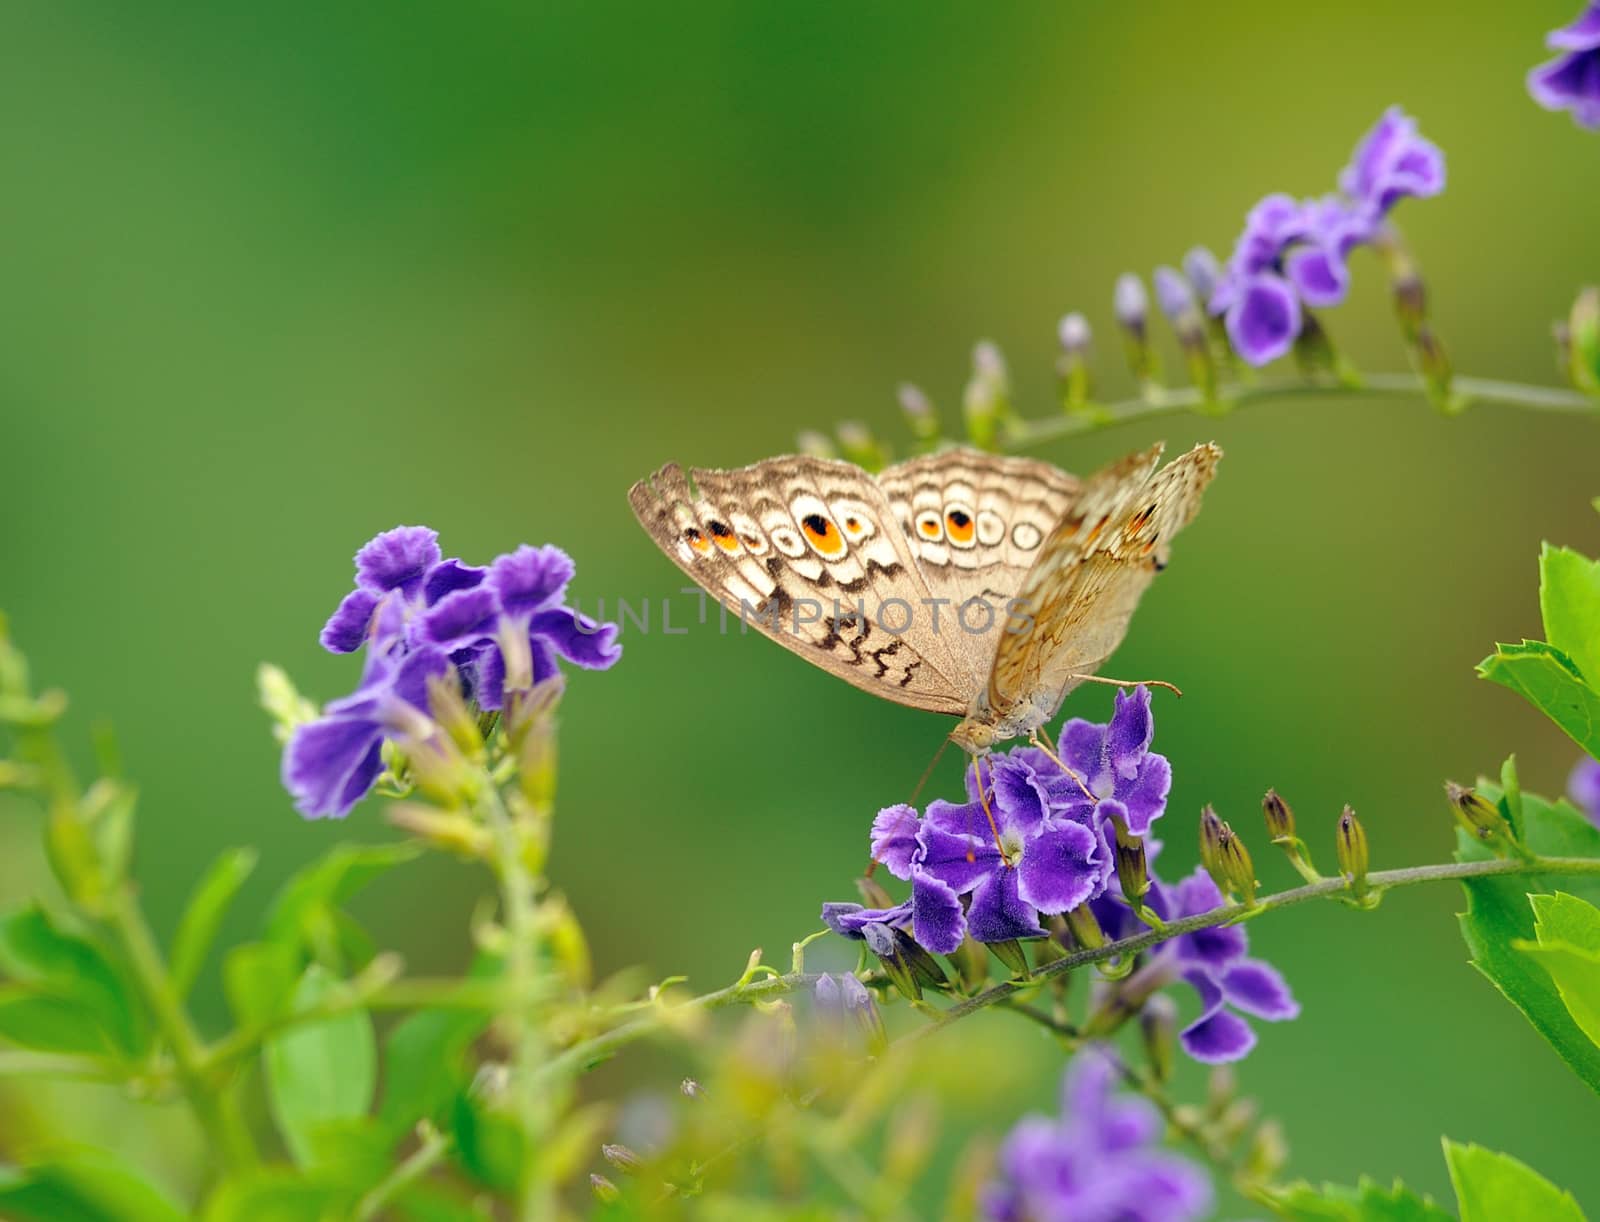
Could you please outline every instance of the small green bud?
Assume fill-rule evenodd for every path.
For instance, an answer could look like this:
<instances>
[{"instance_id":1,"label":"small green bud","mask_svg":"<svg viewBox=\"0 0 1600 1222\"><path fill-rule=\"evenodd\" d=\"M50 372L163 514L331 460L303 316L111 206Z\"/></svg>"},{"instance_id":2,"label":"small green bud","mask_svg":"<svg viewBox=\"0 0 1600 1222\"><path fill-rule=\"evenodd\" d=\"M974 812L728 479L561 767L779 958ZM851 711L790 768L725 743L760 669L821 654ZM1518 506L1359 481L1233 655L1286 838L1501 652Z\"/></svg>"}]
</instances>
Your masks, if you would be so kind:
<instances>
[{"instance_id":1,"label":"small green bud","mask_svg":"<svg viewBox=\"0 0 1600 1222\"><path fill-rule=\"evenodd\" d=\"M1150 341L1148 330L1148 294L1143 282L1138 276L1128 273L1119 277L1115 284L1113 299L1114 314L1122 329L1126 357L1130 371L1147 394L1154 390L1158 379L1158 362Z\"/></svg>"},{"instance_id":2,"label":"small green bud","mask_svg":"<svg viewBox=\"0 0 1600 1222\"><path fill-rule=\"evenodd\" d=\"M628 1175L635 1175L643 1167L643 1159L630 1148L619 1143L610 1143L601 1146L602 1156L616 1169Z\"/></svg>"},{"instance_id":3,"label":"small green bud","mask_svg":"<svg viewBox=\"0 0 1600 1222\"><path fill-rule=\"evenodd\" d=\"M484 741L477 717L465 702L458 672L453 667L442 674L429 676L426 682L428 708L433 719L467 759L478 762L483 759Z\"/></svg>"},{"instance_id":4,"label":"small green bud","mask_svg":"<svg viewBox=\"0 0 1600 1222\"><path fill-rule=\"evenodd\" d=\"M1203 809L1200 821L1200 838L1199 849L1201 864L1220 886L1224 886L1220 850L1226 826L1209 803Z\"/></svg>"},{"instance_id":5,"label":"small green bud","mask_svg":"<svg viewBox=\"0 0 1600 1222\"><path fill-rule=\"evenodd\" d=\"M1151 886L1145 845L1141 838L1131 833L1122 818L1112 817L1115 840L1115 869L1124 897L1137 909L1141 907L1143 898L1149 891Z\"/></svg>"},{"instance_id":6,"label":"small green bud","mask_svg":"<svg viewBox=\"0 0 1600 1222\"><path fill-rule=\"evenodd\" d=\"M1157 1082L1164 1083L1170 1081L1174 1069L1178 1012L1176 1003L1164 993L1155 993L1145 1003L1139 1015L1140 1031L1149 1069Z\"/></svg>"},{"instance_id":7,"label":"small green bud","mask_svg":"<svg viewBox=\"0 0 1600 1222\"><path fill-rule=\"evenodd\" d=\"M963 989L970 994L980 990L989 978L989 957L984 945L967 935L949 958L955 968Z\"/></svg>"},{"instance_id":8,"label":"small green bud","mask_svg":"<svg viewBox=\"0 0 1600 1222\"><path fill-rule=\"evenodd\" d=\"M874 879L863 876L856 879L856 886L864 906L873 909L886 909L894 906L894 901L885 888Z\"/></svg>"},{"instance_id":9,"label":"small green bud","mask_svg":"<svg viewBox=\"0 0 1600 1222\"><path fill-rule=\"evenodd\" d=\"M1062 406L1069 412L1079 411L1086 407L1090 399L1091 384L1087 357L1091 341L1091 327L1082 313L1072 312L1063 317L1058 326L1058 336L1061 348L1057 369Z\"/></svg>"},{"instance_id":10,"label":"small green bud","mask_svg":"<svg viewBox=\"0 0 1600 1222\"><path fill-rule=\"evenodd\" d=\"M1276 1120L1267 1119L1257 1127L1247 1151L1243 1169L1247 1180L1254 1183L1266 1183L1275 1179L1287 1163L1289 1155L1288 1145L1281 1126Z\"/></svg>"},{"instance_id":11,"label":"small green bud","mask_svg":"<svg viewBox=\"0 0 1600 1222\"><path fill-rule=\"evenodd\" d=\"M897 390L898 401L906 424L913 437L919 442L928 443L937 440L941 433L940 422L931 402L920 388L910 383L902 383Z\"/></svg>"},{"instance_id":12,"label":"small green bud","mask_svg":"<svg viewBox=\"0 0 1600 1222\"><path fill-rule=\"evenodd\" d=\"M1350 806L1345 805L1337 826L1337 858L1341 874L1349 881L1352 892L1359 897L1366 892L1366 881L1369 865L1369 850L1367 837L1363 827Z\"/></svg>"},{"instance_id":13,"label":"small green bud","mask_svg":"<svg viewBox=\"0 0 1600 1222\"><path fill-rule=\"evenodd\" d=\"M963 414L969 439L979 448L994 449L998 441L1000 428L1010 410L1010 392L1009 377L1003 357L995 343L985 340L976 345L973 355L973 371L963 394Z\"/></svg>"},{"instance_id":14,"label":"small green bud","mask_svg":"<svg viewBox=\"0 0 1600 1222\"><path fill-rule=\"evenodd\" d=\"M1066 912L1065 919L1069 930L1078 946L1084 949L1096 949L1107 944L1105 935L1089 905L1086 903Z\"/></svg>"},{"instance_id":15,"label":"small green bud","mask_svg":"<svg viewBox=\"0 0 1600 1222\"><path fill-rule=\"evenodd\" d=\"M274 736L281 742L286 742L298 726L317 720L321 712L315 704L301 695L283 668L263 662L256 671L258 702L273 721Z\"/></svg>"},{"instance_id":16,"label":"small green bud","mask_svg":"<svg viewBox=\"0 0 1600 1222\"><path fill-rule=\"evenodd\" d=\"M1588 286L1581 291L1573 304L1568 321L1570 358L1569 373L1574 386L1590 394L1600 394L1600 287Z\"/></svg>"},{"instance_id":17,"label":"small green bud","mask_svg":"<svg viewBox=\"0 0 1600 1222\"><path fill-rule=\"evenodd\" d=\"M615 1183L604 1176L591 1172L589 1179L591 1190L596 1199L603 1203L611 1203L620 1199L622 1193Z\"/></svg>"},{"instance_id":18,"label":"small green bud","mask_svg":"<svg viewBox=\"0 0 1600 1222\"><path fill-rule=\"evenodd\" d=\"M1496 807L1474 791L1451 781L1446 784L1447 796L1459 821L1472 837L1499 850L1499 846L1511 846L1514 842L1510 825Z\"/></svg>"},{"instance_id":19,"label":"small green bud","mask_svg":"<svg viewBox=\"0 0 1600 1222\"><path fill-rule=\"evenodd\" d=\"M1263 799L1263 813L1269 835L1274 845L1295 838L1296 827L1292 809L1274 789L1269 789Z\"/></svg>"},{"instance_id":20,"label":"small green bud","mask_svg":"<svg viewBox=\"0 0 1600 1222\"><path fill-rule=\"evenodd\" d=\"M1219 859L1228 879L1229 887L1246 907L1254 906L1256 888L1258 884L1250 855L1242 839L1224 822L1224 835L1219 852Z\"/></svg>"},{"instance_id":21,"label":"small green bud","mask_svg":"<svg viewBox=\"0 0 1600 1222\"><path fill-rule=\"evenodd\" d=\"M1025 980L1031 978L1031 968L1027 954L1021 942L1015 939L987 943L988 950L1008 968L1013 978Z\"/></svg>"}]
</instances>

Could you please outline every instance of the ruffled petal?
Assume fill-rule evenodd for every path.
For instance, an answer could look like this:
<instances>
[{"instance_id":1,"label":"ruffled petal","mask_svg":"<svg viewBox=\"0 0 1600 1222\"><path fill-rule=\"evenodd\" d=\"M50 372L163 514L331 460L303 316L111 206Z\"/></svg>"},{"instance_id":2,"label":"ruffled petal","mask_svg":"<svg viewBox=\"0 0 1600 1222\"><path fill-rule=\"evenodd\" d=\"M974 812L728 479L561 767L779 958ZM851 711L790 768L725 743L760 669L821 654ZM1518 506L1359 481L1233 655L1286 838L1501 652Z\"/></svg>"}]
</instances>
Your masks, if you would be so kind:
<instances>
[{"instance_id":1,"label":"ruffled petal","mask_svg":"<svg viewBox=\"0 0 1600 1222\"><path fill-rule=\"evenodd\" d=\"M965 937L967 922L956 892L937 879L919 871L913 878L912 909L912 936L925 949L933 953L950 954L958 948Z\"/></svg>"},{"instance_id":2,"label":"ruffled petal","mask_svg":"<svg viewBox=\"0 0 1600 1222\"><path fill-rule=\"evenodd\" d=\"M570 557L559 548L549 545L537 548L523 544L512 553L498 557L491 566L486 582L496 593L506 614L516 618L525 618L561 600L576 569Z\"/></svg>"},{"instance_id":3,"label":"ruffled petal","mask_svg":"<svg viewBox=\"0 0 1600 1222\"><path fill-rule=\"evenodd\" d=\"M1137 835L1144 835L1164 812L1172 780L1171 767L1166 757L1154 752L1145 755L1136 777L1131 782L1117 785L1116 798L1125 809L1129 829Z\"/></svg>"},{"instance_id":4,"label":"ruffled petal","mask_svg":"<svg viewBox=\"0 0 1600 1222\"><path fill-rule=\"evenodd\" d=\"M482 583L487 572L485 567L467 565L454 557L443 561L429 570L423 581L422 592L424 605L431 607L446 596L459 590L472 588Z\"/></svg>"},{"instance_id":5,"label":"ruffled petal","mask_svg":"<svg viewBox=\"0 0 1600 1222\"><path fill-rule=\"evenodd\" d=\"M1028 836L1045 821L1049 808L1049 795L1033 769L1027 764L1010 757L1002 757L993 763L993 807L997 822L1002 832Z\"/></svg>"},{"instance_id":6,"label":"ruffled petal","mask_svg":"<svg viewBox=\"0 0 1600 1222\"><path fill-rule=\"evenodd\" d=\"M343 654L355 652L366 643L374 612L378 607L379 596L368 590L357 588L345 596L320 633L320 643L329 652Z\"/></svg>"},{"instance_id":7,"label":"ruffled petal","mask_svg":"<svg viewBox=\"0 0 1600 1222\"><path fill-rule=\"evenodd\" d=\"M1300 330L1302 319L1299 300L1287 282L1275 274L1261 273L1249 279L1226 314L1225 322L1229 338L1236 352L1251 365L1262 366L1287 354Z\"/></svg>"},{"instance_id":8,"label":"ruffled petal","mask_svg":"<svg viewBox=\"0 0 1600 1222\"><path fill-rule=\"evenodd\" d=\"M968 929L977 941L987 943L1044 936L1045 931L1039 926L1036 912L1019 898L1016 869L1004 868L993 873L973 892L971 906L967 915Z\"/></svg>"},{"instance_id":9,"label":"ruffled petal","mask_svg":"<svg viewBox=\"0 0 1600 1222\"><path fill-rule=\"evenodd\" d=\"M1065 912L1085 902L1099 889L1103 878L1096 835L1081 824L1065 823L1042 831L1026 843L1021 860L1017 867L1019 900L1045 914Z\"/></svg>"},{"instance_id":10,"label":"ruffled petal","mask_svg":"<svg viewBox=\"0 0 1600 1222\"><path fill-rule=\"evenodd\" d=\"M1295 248L1286 256L1284 266L1285 274L1301 298L1310 306L1329 307L1342 303L1350 286L1348 272L1342 259L1337 259L1332 251L1320 245L1304 245Z\"/></svg>"},{"instance_id":11,"label":"ruffled petal","mask_svg":"<svg viewBox=\"0 0 1600 1222\"><path fill-rule=\"evenodd\" d=\"M1280 973L1270 965L1258 960L1246 960L1232 965L1222 973L1220 981L1227 1003L1247 1013L1269 1021L1283 1021L1299 1017L1300 1007Z\"/></svg>"},{"instance_id":12,"label":"ruffled petal","mask_svg":"<svg viewBox=\"0 0 1600 1222\"><path fill-rule=\"evenodd\" d=\"M618 625L611 623L601 623L563 606L535 613L530 619L530 634L536 638L543 638L564 659L586 669L607 669L621 657L621 647L616 644Z\"/></svg>"},{"instance_id":13,"label":"ruffled petal","mask_svg":"<svg viewBox=\"0 0 1600 1222\"><path fill-rule=\"evenodd\" d=\"M1208 1064L1218 1064L1236 1061L1246 1056L1256 1043L1256 1035L1245 1021L1227 1010L1218 1010L1208 1016L1191 1024L1179 1033L1180 1044L1193 1059Z\"/></svg>"},{"instance_id":14,"label":"ruffled petal","mask_svg":"<svg viewBox=\"0 0 1600 1222\"><path fill-rule=\"evenodd\" d=\"M308 818L343 817L372 786L381 770L380 750L382 737L381 725L368 717L328 717L297 727L285 747L280 776L301 814Z\"/></svg>"},{"instance_id":15,"label":"ruffled petal","mask_svg":"<svg viewBox=\"0 0 1600 1222\"><path fill-rule=\"evenodd\" d=\"M441 558L436 532L424 526L399 526L376 536L359 550L355 558L358 585L378 594L399 589L407 599L417 596L425 575Z\"/></svg>"},{"instance_id":16,"label":"ruffled petal","mask_svg":"<svg viewBox=\"0 0 1600 1222\"><path fill-rule=\"evenodd\" d=\"M949 832L925 819L916 834L917 847L911 861L913 875L926 873L934 877L958 894L966 894L1002 867L999 853L992 839L981 840L976 836Z\"/></svg>"},{"instance_id":17,"label":"ruffled petal","mask_svg":"<svg viewBox=\"0 0 1600 1222\"><path fill-rule=\"evenodd\" d=\"M493 591L480 585L447 594L423 616L421 627L422 636L432 643L447 649L459 648L494 639L502 610Z\"/></svg>"},{"instance_id":18,"label":"ruffled petal","mask_svg":"<svg viewBox=\"0 0 1600 1222\"><path fill-rule=\"evenodd\" d=\"M881 863L895 876L902 879L910 879L912 854L917 848L916 835L922 823L914 808L906 804L899 804L881 809L873 822L870 835L870 847L873 860Z\"/></svg>"},{"instance_id":19,"label":"ruffled petal","mask_svg":"<svg viewBox=\"0 0 1600 1222\"><path fill-rule=\"evenodd\" d=\"M1105 750L1107 760L1119 780L1130 780L1134 778L1153 738L1154 729L1150 706L1150 693L1143 685L1129 692L1119 690L1115 694L1115 711L1106 729Z\"/></svg>"},{"instance_id":20,"label":"ruffled petal","mask_svg":"<svg viewBox=\"0 0 1600 1222\"><path fill-rule=\"evenodd\" d=\"M837 934L855 940L861 940L865 935L865 928L870 925L901 927L911 922L911 900L887 909L869 909L860 904L836 902L822 904L821 918L826 925Z\"/></svg>"}]
</instances>

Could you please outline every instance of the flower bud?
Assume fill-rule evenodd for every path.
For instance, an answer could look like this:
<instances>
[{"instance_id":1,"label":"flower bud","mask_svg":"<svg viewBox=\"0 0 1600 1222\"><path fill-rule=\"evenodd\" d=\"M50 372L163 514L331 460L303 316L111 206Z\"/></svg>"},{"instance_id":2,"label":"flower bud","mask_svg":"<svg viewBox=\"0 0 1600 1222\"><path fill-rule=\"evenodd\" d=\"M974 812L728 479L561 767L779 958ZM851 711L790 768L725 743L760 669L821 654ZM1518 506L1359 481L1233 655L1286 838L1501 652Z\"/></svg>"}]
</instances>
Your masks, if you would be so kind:
<instances>
[{"instance_id":1,"label":"flower bud","mask_svg":"<svg viewBox=\"0 0 1600 1222\"><path fill-rule=\"evenodd\" d=\"M1211 300L1221 279L1221 267L1215 255L1205 246L1194 246L1183 256L1182 265L1183 272L1192 287L1202 309L1209 313Z\"/></svg>"},{"instance_id":2,"label":"flower bud","mask_svg":"<svg viewBox=\"0 0 1600 1222\"><path fill-rule=\"evenodd\" d=\"M274 735L280 743L286 743L296 727L316 720L321 713L315 704L301 695L285 671L274 665L263 663L258 667L256 675L259 706L272 718Z\"/></svg>"},{"instance_id":3,"label":"flower bud","mask_svg":"<svg viewBox=\"0 0 1600 1222\"><path fill-rule=\"evenodd\" d=\"M484 750L484 740L478 720L466 703L457 671L453 667L442 674L429 676L426 681L428 708L433 719L466 758L475 762L481 761Z\"/></svg>"},{"instance_id":4,"label":"flower bud","mask_svg":"<svg viewBox=\"0 0 1600 1222\"><path fill-rule=\"evenodd\" d=\"M1136 910L1142 906L1142 899L1150 891L1150 886L1146 850L1143 840L1129 831L1126 824L1121 818L1113 816L1111 820L1115 837L1115 869L1124 896Z\"/></svg>"},{"instance_id":5,"label":"flower bud","mask_svg":"<svg viewBox=\"0 0 1600 1222\"><path fill-rule=\"evenodd\" d=\"M1200 842L1199 849L1201 864L1220 886L1224 886L1220 852L1225 825L1210 804L1203 808L1200 823Z\"/></svg>"},{"instance_id":6,"label":"flower bud","mask_svg":"<svg viewBox=\"0 0 1600 1222\"><path fill-rule=\"evenodd\" d=\"M602 1175L591 1173L589 1179L592 1192L596 1199L603 1203L611 1203L620 1199L621 1193L616 1184Z\"/></svg>"},{"instance_id":7,"label":"flower bud","mask_svg":"<svg viewBox=\"0 0 1600 1222\"><path fill-rule=\"evenodd\" d=\"M1269 789L1263 799L1263 812L1269 836L1275 844L1295 838L1295 822L1292 809L1277 793L1275 789Z\"/></svg>"},{"instance_id":8,"label":"flower bud","mask_svg":"<svg viewBox=\"0 0 1600 1222\"><path fill-rule=\"evenodd\" d=\"M836 432L844 458L874 473L887 465L888 457L886 451L862 421L843 421L838 424Z\"/></svg>"},{"instance_id":9,"label":"flower bud","mask_svg":"<svg viewBox=\"0 0 1600 1222\"><path fill-rule=\"evenodd\" d=\"M1084 949L1095 949L1106 945L1106 938L1090 906L1086 903L1066 912L1065 919L1068 927L1077 945Z\"/></svg>"},{"instance_id":10,"label":"flower bud","mask_svg":"<svg viewBox=\"0 0 1600 1222\"><path fill-rule=\"evenodd\" d=\"M1447 796L1460 823L1473 838L1494 848L1498 852L1501 847L1510 846L1515 842L1510 825L1498 809L1474 791L1451 781L1446 784Z\"/></svg>"},{"instance_id":11,"label":"flower bud","mask_svg":"<svg viewBox=\"0 0 1600 1222\"><path fill-rule=\"evenodd\" d=\"M1164 1083L1171 1080L1175 1059L1176 1039L1178 1012L1176 1003L1164 993L1155 993L1145 1003L1139 1015L1140 1030L1149 1069L1157 1082Z\"/></svg>"},{"instance_id":12,"label":"flower bud","mask_svg":"<svg viewBox=\"0 0 1600 1222\"><path fill-rule=\"evenodd\" d=\"M1197 313L1194 295L1189 283L1173 268L1163 265L1155 269L1152 277L1157 302L1162 312L1170 322L1177 324L1186 318Z\"/></svg>"},{"instance_id":13,"label":"flower bud","mask_svg":"<svg viewBox=\"0 0 1600 1222\"><path fill-rule=\"evenodd\" d=\"M974 993L980 990L989 978L989 957L984 947L968 934L949 958L955 968L963 990L968 993Z\"/></svg>"},{"instance_id":14,"label":"flower bud","mask_svg":"<svg viewBox=\"0 0 1600 1222\"><path fill-rule=\"evenodd\" d=\"M932 442L940 436L940 422L929 399L921 389L910 383L902 383L897 390L898 401L907 426L913 437L922 442Z\"/></svg>"},{"instance_id":15,"label":"flower bud","mask_svg":"<svg viewBox=\"0 0 1600 1222\"><path fill-rule=\"evenodd\" d=\"M863 876L856 879L856 886L864 907L872 909L886 909L894 907L894 901L885 888L874 879Z\"/></svg>"},{"instance_id":16,"label":"flower bud","mask_svg":"<svg viewBox=\"0 0 1600 1222\"><path fill-rule=\"evenodd\" d=\"M1000 427L1010 410L1010 392L1009 377L1002 354L993 342L985 340L976 345L973 354L973 371L963 395L963 412L969 439L980 448L993 449L998 441Z\"/></svg>"},{"instance_id":17,"label":"flower bud","mask_svg":"<svg viewBox=\"0 0 1600 1222\"><path fill-rule=\"evenodd\" d=\"M1242 839L1224 822L1224 833L1219 849L1219 860L1228 881L1227 886L1247 908L1254 905L1257 882L1249 853Z\"/></svg>"},{"instance_id":18,"label":"flower bud","mask_svg":"<svg viewBox=\"0 0 1600 1222\"><path fill-rule=\"evenodd\" d=\"M1288 1162L1289 1150L1281 1125L1275 1120L1269 1119L1262 1122L1256 1129L1246 1155L1244 1168L1249 1181L1257 1183L1270 1182L1276 1178Z\"/></svg>"},{"instance_id":19,"label":"flower bud","mask_svg":"<svg viewBox=\"0 0 1600 1222\"><path fill-rule=\"evenodd\" d=\"M494 847L493 838L485 827L465 813L443 811L417 803L398 802L391 805L386 812L387 821L403 831L424 841L433 847L467 858L482 860L491 859Z\"/></svg>"},{"instance_id":20,"label":"flower bud","mask_svg":"<svg viewBox=\"0 0 1600 1222\"><path fill-rule=\"evenodd\" d=\"M1152 391L1157 372L1157 362L1148 336L1148 296L1144 285L1138 276L1128 273L1119 277L1115 286L1113 298L1114 313L1123 331L1125 353L1130 370L1146 392Z\"/></svg>"},{"instance_id":21,"label":"flower bud","mask_svg":"<svg viewBox=\"0 0 1600 1222\"><path fill-rule=\"evenodd\" d=\"M986 943L988 950L1008 968L1013 978L1025 980L1031 977L1031 968L1027 954L1021 942L1014 939Z\"/></svg>"},{"instance_id":22,"label":"flower bud","mask_svg":"<svg viewBox=\"0 0 1600 1222\"><path fill-rule=\"evenodd\" d=\"M635 1175L643 1167L643 1160L638 1154L628 1147L619 1143L610 1143L601 1146L602 1156L616 1169L628 1175Z\"/></svg>"},{"instance_id":23,"label":"flower bud","mask_svg":"<svg viewBox=\"0 0 1600 1222\"><path fill-rule=\"evenodd\" d=\"M1363 827L1350 806L1346 804L1337 825L1337 855L1340 871L1349 881L1352 891L1359 896L1366 891L1366 880L1369 864L1369 851L1367 837Z\"/></svg>"},{"instance_id":24,"label":"flower bud","mask_svg":"<svg viewBox=\"0 0 1600 1222\"><path fill-rule=\"evenodd\" d=\"M1600 394L1600 287L1590 286L1583 289L1575 300L1568 319L1569 375L1574 386L1588 394Z\"/></svg>"},{"instance_id":25,"label":"flower bud","mask_svg":"<svg viewBox=\"0 0 1600 1222\"><path fill-rule=\"evenodd\" d=\"M839 456L832 440L820 431L814 430L803 430L796 436L796 444L799 453L811 457L833 459Z\"/></svg>"},{"instance_id":26,"label":"flower bud","mask_svg":"<svg viewBox=\"0 0 1600 1222\"><path fill-rule=\"evenodd\" d=\"M845 1013L854 1023L864 1038L870 1055L879 1056L887 1049L888 1041L886 1029L872 994L854 974L843 974L840 979L840 990Z\"/></svg>"},{"instance_id":27,"label":"flower bud","mask_svg":"<svg viewBox=\"0 0 1600 1222\"><path fill-rule=\"evenodd\" d=\"M1091 339L1091 328L1082 313L1073 312L1063 317L1057 327L1062 352L1056 363L1062 404L1067 411L1081 410L1088 404L1090 393L1090 381L1087 354Z\"/></svg>"}]
</instances>

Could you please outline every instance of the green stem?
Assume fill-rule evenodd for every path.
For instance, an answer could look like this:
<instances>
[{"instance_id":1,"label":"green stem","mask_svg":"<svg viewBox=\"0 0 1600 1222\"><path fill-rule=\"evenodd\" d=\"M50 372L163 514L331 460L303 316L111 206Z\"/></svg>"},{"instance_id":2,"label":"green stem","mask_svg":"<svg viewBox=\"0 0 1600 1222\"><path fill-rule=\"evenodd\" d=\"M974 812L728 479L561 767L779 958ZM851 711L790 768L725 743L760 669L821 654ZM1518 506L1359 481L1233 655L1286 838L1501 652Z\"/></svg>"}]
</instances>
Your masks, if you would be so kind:
<instances>
[{"instance_id":1,"label":"green stem","mask_svg":"<svg viewBox=\"0 0 1600 1222\"><path fill-rule=\"evenodd\" d=\"M1082 966L1133 953L1185 934L1249 918L1315 899L1339 898L1349 890L1346 879L1329 878L1259 899L1251 910L1231 904L1166 923L1160 930L1151 929L1099 947L1072 951L1035 970L1029 982L1003 982L937 1013L933 1021L900 1037L896 1043L920 1040L980 1010L1005 1002L1049 979ZM627 1045L651 1036L690 1011L706 1011L769 1000L815 984L818 973L793 972L746 984L734 984L617 1027L567 1048L541 1067L540 1076L581 1074ZM1368 874L1367 886L1373 892L1430 882L1503 875L1535 874L1568 875L1600 873L1600 858L1538 857L1529 860L1503 859L1419 866Z\"/></svg>"},{"instance_id":2,"label":"green stem","mask_svg":"<svg viewBox=\"0 0 1600 1222\"><path fill-rule=\"evenodd\" d=\"M1162 389L1157 395L1094 406L1095 411L1018 421L1008 429L1003 439L1008 449L1025 449L1065 437L1094 432L1113 425L1188 413L1208 407L1198 388ZM1347 398L1368 394L1414 397L1428 393L1423 380L1411 374L1363 374L1359 387L1289 378L1223 386L1218 393L1229 409L1294 397ZM1460 377L1452 381L1453 390L1468 401L1556 413L1600 416L1600 401L1577 390L1521 384L1491 379Z\"/></svg>"},{"instance_id":3,"label":"green stem","mask_svg":"<svg viewBox=\"0 0 1600 1222\"><path fill-rule=\"evenodd\" d=\"M366 1222L382 1216L384 1209L412 1184L426 1175L448 1152L453 1144L451 1138L436 1131L430 1126L423 1131L419 1147L362 1197L356 1206L352 1216L355 1222Z\"/></svg>"},{"instance_id":4,"label":"green stem","mask_svg":"<svg viewBox=\"0 0 1600 1222\"><path fill-rule=\"evenodd\" d=\"M206 1048L176 993L154 937L128 886L123 886L113 896L105 919L125 952L137 986L172 1053L181 1087L206 1136L213 1144L223 1165L232 1172L252 1166L256 1161L256 1151L234 1094L209 1075Z\"/></svg>"}]
</instances>

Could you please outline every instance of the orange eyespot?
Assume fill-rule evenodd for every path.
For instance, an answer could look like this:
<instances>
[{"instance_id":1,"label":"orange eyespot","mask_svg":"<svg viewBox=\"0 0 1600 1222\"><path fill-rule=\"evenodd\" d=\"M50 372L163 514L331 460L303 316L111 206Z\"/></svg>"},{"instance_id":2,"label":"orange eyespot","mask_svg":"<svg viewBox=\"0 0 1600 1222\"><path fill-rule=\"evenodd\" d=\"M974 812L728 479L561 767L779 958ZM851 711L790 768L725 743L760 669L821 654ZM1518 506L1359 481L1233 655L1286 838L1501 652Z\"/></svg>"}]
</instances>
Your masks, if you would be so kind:
<instances>
[{"instance_id":1,"label":"orange eyespot","mask_svg":"<svg viewBox=\"0 0 1600 1222\"><path fill-rule=\"evenodd\" d=\"M820 514L812 513L804 516L801 521L801 525L808 539L815 548L825 556L835 556L843 553L845 549L844 543L837 529L829 519Z\"/></svg>"},{"instance_id":2,"label":"orange eyespot","mask_svg":"<svg viewBox=\"0 0 1600 1222\"><path fill-rule=\"evenodd\" d=\"M739 542L731 528L719 521L713 519L708 525L708 529L715 543L725 552L731 554L736 553L739 549Z\"/></svg>"},{"instance_id":3,"label":"orange eyespot","mask_svg":"<svg viewBox=\"0 0 1600 1222\"><path fill-rule=\"evenodd\" d=\"M691 527L685 531L684 538L692 549L700 555L711 555L711 544L700 530Z\"/></svg>"},{"instance_id":4,"label":"orange eyespot","mask_svg":"<svg viewBox=\"0 0 1600 1222\"><path fill-rule=\"evenodd\" d=\"M931 541L937 541L943 538L944 530L941 515L936 511L929 510L918 514L915 524L918 536Z\"/></svg>"},{"instance_id":5,"label":"orange eyespot","mask_svg":"<svg viewBox=\"0 0 1600 1222\"><path fill-rule=\"evenodd\" d=\"M962 509L952 509L946 513L946 528L951 541L958 544L971 543L975 534L975 525L971 516Z\"/></svg>"}]
</instances>

